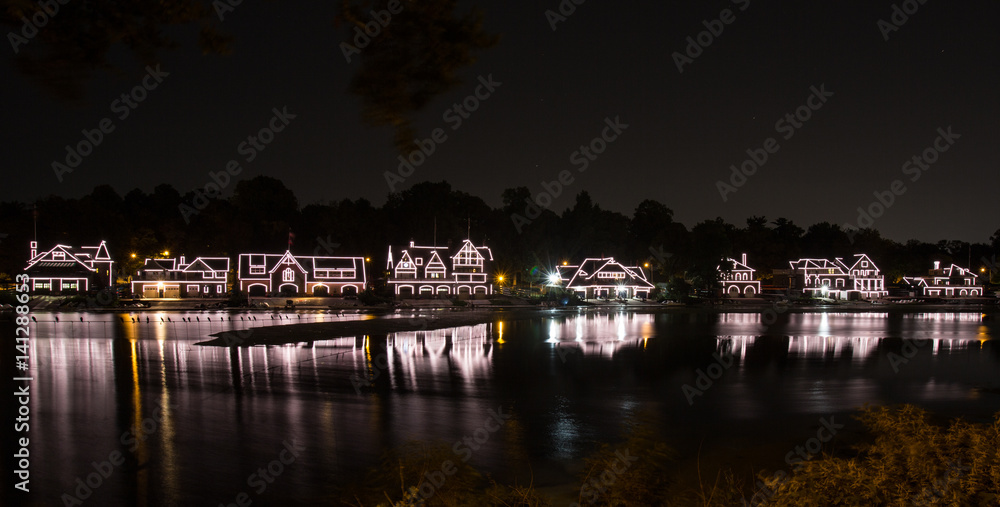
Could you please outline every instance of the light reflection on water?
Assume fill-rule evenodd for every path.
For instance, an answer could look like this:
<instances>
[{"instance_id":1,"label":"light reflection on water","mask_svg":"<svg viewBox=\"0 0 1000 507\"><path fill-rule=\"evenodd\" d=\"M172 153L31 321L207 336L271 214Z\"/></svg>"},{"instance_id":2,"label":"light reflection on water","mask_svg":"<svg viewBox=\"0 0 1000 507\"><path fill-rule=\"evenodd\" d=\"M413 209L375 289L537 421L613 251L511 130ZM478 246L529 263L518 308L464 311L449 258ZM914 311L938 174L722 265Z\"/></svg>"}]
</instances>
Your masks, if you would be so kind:
<instances>
[{"instance_id":1,"label":"light reflection on water","mask_svg":"<svg viewBox=\"0 0 1000 507\"><path fill-rule=\"evenodd\" d=\"M228 349L193 345L213 332L272 324L369 318L365 315L289 312L271 320L269 313L188 312L146 313L96 314L36 314L39 322L32 325L35 365L33 443L40 491L50 492L52 504L97 462L119 449L129 458L125 466L94 494L95 503L165 505L230 503L246 486L247 475L275 457L285 439L296 437L309 443L300 461L260 496L249 489L257 505L280 501L292 506L329 493L337 480L374 463L382 451L411 439L455 442L481 427L488 411L501 407L518 415L473 456L473 464L495 472L509 467L509 450L522 449L537 464L576 460L597 442L615 439L623 419L650 407L693 442L698 434L731 432L734 424L772 427L762 438L788 431L794 417L846 413L865 403L913 402L951 413L1000 411L1000 399L982 388L998 388L996 330L981 322L978 313L787 313L770 320L759 313L645 313L616 311L544 312L530 320L499 320L474 326L333 339L308 344ZM690 405L680 390L714 361L713 355L732 356L732 364ZM929 340L894 370L890 354L902 354L904 339ZM121 439L129 430L143 436L131 452Z\"/></svg>"}]
</instances>

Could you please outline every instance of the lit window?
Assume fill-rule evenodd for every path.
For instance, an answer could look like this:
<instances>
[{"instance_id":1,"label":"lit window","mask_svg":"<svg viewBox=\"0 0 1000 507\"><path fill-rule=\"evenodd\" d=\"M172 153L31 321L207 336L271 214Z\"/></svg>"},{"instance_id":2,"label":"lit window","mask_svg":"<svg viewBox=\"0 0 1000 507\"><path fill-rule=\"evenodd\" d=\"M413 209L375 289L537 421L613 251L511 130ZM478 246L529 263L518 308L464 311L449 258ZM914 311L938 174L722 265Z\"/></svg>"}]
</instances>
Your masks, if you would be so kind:
<instances>
[{"instance_id":1,"label":"lit window","mask_svg":"<svg viewBox=\"0 0 1000 507\"><path fill-rule=\"evenodd\" d=\"M282 276L282 280L285 282L293 282L295 278L293 270L291 268L287 268L283 271Z\"/></svg>"}]
</instances>

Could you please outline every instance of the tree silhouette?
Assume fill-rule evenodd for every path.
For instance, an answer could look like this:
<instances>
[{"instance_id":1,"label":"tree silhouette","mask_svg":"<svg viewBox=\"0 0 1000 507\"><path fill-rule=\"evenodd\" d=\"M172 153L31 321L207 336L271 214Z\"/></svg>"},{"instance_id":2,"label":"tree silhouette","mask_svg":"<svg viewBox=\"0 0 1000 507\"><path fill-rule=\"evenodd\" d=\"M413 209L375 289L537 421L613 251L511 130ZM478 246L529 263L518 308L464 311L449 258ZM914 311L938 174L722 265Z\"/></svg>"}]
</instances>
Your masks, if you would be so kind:
<instances>
[{"instance_id":1,"label":"tree silhouette","mask_svg":"<svg viewBox=\"0 0 1000 507\"><path fill-rule=\"evenodd\" d=\"M392 0L402 4L402 11L395 15L374 35L359 53L360 67L350 86L350 92L361 98L363 117L368 123L377 126L390 126L394 128L394 144L401 153L409 153L415 149L414 139L416 135L412 122L413 114L422 109L434 98L461 83L456 72L475 62L474 52L495 45L499 40L498 36L486 34L482 28L482 15L477 9L460 17L455 15L457 0ZM341 17L352 29L348 33L354 37L373 21L370 11L387 11L390 0L364 1L342 0Z\"/></svg>"}]
</instances>

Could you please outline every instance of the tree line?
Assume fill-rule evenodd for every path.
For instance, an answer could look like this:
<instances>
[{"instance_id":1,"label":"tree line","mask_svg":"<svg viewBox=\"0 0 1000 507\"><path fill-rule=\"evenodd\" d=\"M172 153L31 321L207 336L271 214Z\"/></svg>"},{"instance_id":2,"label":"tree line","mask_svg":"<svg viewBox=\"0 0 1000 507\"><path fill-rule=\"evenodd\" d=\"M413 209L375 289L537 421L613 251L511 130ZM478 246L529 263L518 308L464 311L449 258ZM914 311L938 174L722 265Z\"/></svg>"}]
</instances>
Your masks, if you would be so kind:
<instances>
[{"instance_id":1,"label":"tree line","mask_svg":"<svg viewBox=\"0 0 1000 507\"><path fill-rule=\"evenodd\" d=\"M76 200L51 195L34 202L0 202L0 260L0 281L12 280L25 266L37 216L37 235L41 251L58 244L95 245L105 239L123 278L138 270L147 256L230 256L253 252L284 252L291 238L293 254L371 257L372 280L382 276L388 245L427 244L450 245L468 237L476 244L490 246L495 260L493 271L509 274L507 280L523 284L541 280L556 264L577 262L586 257L611 256L626 264L650 266L655 283L682 276L701 288L714 284L721 259L744 254L766 284L773 269L788 268L788 261L804 257L849 258L856 253L869 253L892 284L905 275L925 274L933 261L997 270L995 255L1000 249L1000 229L980 243L946 240L931 243L915 240L902 243L883 238L875 228L848 233L838 225L823 222L803 227L784 217L751 216L744 224L731 224L720 218L705 220L690 227L673 220L673 211L663 203L648 199L638 203L631 216L602 208L584 191L576 195L574 204L559 215L546 208L528 224L516 227L511 216L523 213L524 202L532 196L527 186L503 190L501 207L492 209L482 198L452 189L448 182L423 182L389 196L380 208L365 199L347 199L300 206L298 199L281 181L264 175L238 182L231 197L213 199L195 215L184 217L180 205L194 201L194 192L181 193L167 183L156 186L150 194L136 188L122 196L107 184Z\"/></svg>"}]
</instances>

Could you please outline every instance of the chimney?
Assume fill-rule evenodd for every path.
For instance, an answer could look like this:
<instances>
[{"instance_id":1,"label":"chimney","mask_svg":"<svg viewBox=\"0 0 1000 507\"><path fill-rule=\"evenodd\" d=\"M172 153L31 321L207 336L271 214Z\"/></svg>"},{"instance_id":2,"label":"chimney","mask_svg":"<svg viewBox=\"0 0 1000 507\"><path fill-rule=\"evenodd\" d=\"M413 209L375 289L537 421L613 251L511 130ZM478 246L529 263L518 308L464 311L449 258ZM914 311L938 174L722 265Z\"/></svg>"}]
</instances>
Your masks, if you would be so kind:
<instances>
[{"instance_id":1,"label":"chimney","mask_svg":"<svg viewBox=\"0 0 1000 507\"><path fill-rule=\"evenodd\" d=\"M742 255L742 264L746 265L747 261L747 255L748 254L744 253Z\"/></svg>"},{"instance_id":2,"label":"chimney","mask_svg":"<svg viewBox=\"0 0 1000 507\"><path fill-rule=\"evenodd\" d=\"M183 255L181 255L179 259L178 265L175 267L179 270L182 265L185 265L185 256Z\"/></svg>"},{"instance_id":3,"label":"chimney","mask_svg":"<svg viewBox=\"0 0 1000 507\"><path fill-rule=\"evenodd\" d=\"M940 261L934 261L934 270L939 270L940 268Z\"/></svg>"},{"instance_id":4,"label":"chimney","mask_svg":"<svg viewBox=\"0 0 1000 507\"><path fill-rule=\"evenodd\" d=\"M37 254L37 241L31 241L30 244L30 258L28 259L34 259L34 258Z\"/></svg>"}]
</instances>

